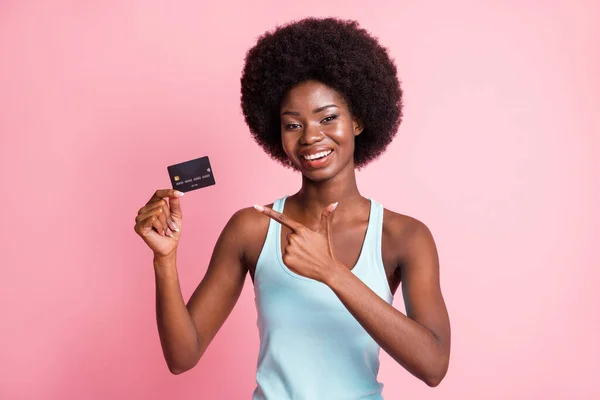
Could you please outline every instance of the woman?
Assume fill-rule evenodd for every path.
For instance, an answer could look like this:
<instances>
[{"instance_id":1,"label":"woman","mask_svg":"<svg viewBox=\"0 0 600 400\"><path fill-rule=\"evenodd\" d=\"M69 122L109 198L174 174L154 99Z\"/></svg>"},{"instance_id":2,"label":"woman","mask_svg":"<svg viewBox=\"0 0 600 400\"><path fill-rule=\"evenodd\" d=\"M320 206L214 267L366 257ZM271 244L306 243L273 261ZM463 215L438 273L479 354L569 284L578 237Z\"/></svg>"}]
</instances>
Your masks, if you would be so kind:
<instances>
[{"instance_id":1,"label":"woman","mask_svg":"<svg viewBox=\"0 0 600 400\"><path fill-rule=\"evenodd\" d=\"M181 194L171 190L158 190L137 215L135 229L154 252L158 327L164 355L171 372L177 375L194 367L236 304L248 271L254 283L260 339L260 347L254 399L381 399L382 384L377 381L379 348L383 348L403 367L430 386L438 385L447 372L450 348L450 322L440 288L437 251L431 233L421 221L383 208L379 203L359 194L354 172L381 155L394 136L401 119L402 95L394 64L383 47L354 21L309 18L278 28L262 36L247 55L242 80L242 111L255 139L273 160L302 173L302 187L294 195L281 197L272 204L239 210L229 219L216 244L206 274L186 306L181 294L176 267L177 246L182 232ZM407 316L392 307L393 295L402 282Z\"/></svg>"}]
</instances>

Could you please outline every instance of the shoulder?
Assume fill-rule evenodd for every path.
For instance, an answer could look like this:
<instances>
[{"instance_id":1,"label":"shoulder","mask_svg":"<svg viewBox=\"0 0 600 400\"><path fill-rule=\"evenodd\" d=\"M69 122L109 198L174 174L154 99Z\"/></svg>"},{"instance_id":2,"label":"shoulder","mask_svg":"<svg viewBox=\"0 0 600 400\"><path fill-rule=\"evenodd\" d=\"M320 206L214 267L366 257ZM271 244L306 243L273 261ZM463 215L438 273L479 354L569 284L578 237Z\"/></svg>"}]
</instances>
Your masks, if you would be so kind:
<instances>
[{"instance_id":1,"label":"shoulder","mask_svg":"<svg viewBox=\"0 0 600 400\"><path fill-rule=\"evenodd\" d=\"M383 217L383 236L385 241L393 244L398 262L401 264L414 256L416 252L429 251L435 247L432 233L427 225L422 221L416 218L389 210L384 208Z\"/></svg>"},{"instance_id":2,"label":"shoulder","mask_svg":"<svg viewBox=\"0 0 600 400\"><path fill-rule=\"evenodd\" d=\"M252 207L246 207L236 211L230 218L225 228L234 233L251 237L256 234L264 231L264 227L269 224L269 218ZM272 208L273 204L269 204L265 206Z\"/></svg>"},{"instance_id":3,"label":"shoulder","mask_svg":"<svg viewBox=\"0 0 600 400\"><path fill-rule=\"evenodd\" d=\"M226 235L235 238L235 245L240 256L248 268L252 271L253 267L257 260L265 240L269 225L270 218L254 209L254 207L246 207L236 211L230 218L222 232ZM273 203L264 205L272 209Z\"/></svg>"},{"instance_id":4,"label":"shoulder","mask_svg":"<svg viewBox=\"0 0 600 400\"><path fill-rule=\"evenodd\" d=\"M383 224L384 234L392 235L396 238L405 240L411 238L431 235L431 232L425 223L418 219L410 216L392 211L384 207L383 220Z\"/></svg>"}]
</instances>

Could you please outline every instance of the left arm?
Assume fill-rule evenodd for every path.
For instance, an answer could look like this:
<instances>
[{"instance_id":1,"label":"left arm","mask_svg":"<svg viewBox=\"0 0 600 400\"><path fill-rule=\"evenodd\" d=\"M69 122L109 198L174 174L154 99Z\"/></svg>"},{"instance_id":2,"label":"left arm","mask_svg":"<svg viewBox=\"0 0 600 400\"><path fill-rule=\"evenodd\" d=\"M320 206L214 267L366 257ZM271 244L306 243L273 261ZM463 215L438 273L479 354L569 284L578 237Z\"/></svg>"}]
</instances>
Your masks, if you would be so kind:
<instances>
[{"instance_id":1,"label":"left arm","mask_svg":"<svg viewBox=\"0 0 600 400\"><path fill-rule=\"evenodd\" d=\"M450 327L448 315L441 291L439 276L439 262L436 247L429 229L422 223L415 220L416 225L405 246L408 250L402 261L402 287L407 314L405 315L383 300L350 271L347 267L338 262L323 276L323 282L331 288L349 311L373 338L387 353L412 374L432 387L438 386L448 370L450 347Z\"/></svg>"}]
</instances>

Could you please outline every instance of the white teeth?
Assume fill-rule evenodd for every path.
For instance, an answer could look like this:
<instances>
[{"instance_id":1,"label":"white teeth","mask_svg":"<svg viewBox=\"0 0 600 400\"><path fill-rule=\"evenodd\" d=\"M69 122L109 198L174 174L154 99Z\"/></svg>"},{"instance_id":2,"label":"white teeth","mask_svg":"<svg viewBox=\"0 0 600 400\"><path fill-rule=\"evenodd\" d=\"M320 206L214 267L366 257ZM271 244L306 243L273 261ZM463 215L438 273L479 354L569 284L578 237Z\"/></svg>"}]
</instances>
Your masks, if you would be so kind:
<instances>
[{"instance_id":1,"label":"white teeth","mask_svg":"<svg viewBox=\"0 0 600 400\"><path fill-rule=\"evenodd\" d=\"M312 155L304 156L303 157L307 160L312 160L320 158L325 156L331 153L333 151L331 150L326 150Z\"/></svg>"}]
</instances>

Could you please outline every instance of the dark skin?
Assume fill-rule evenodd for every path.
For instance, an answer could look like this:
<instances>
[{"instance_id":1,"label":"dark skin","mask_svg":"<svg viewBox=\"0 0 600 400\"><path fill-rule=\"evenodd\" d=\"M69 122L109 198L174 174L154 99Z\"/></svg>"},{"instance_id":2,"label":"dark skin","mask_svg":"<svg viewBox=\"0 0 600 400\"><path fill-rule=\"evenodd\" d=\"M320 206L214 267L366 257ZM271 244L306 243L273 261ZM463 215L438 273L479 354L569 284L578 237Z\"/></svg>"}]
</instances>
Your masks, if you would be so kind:
<instances>
[{"instance_id":1,"label":"dark skin","mask_svg":"<svg viewBox=\"0 0 600 400\"><path fill-rule=\"evenodd\" d=\"M381 347L409 372L430 386L437 386L447 372L450 349L450 324L439 281L439 263L434 240L428 228L419 220L385 209L383 219L382 258L392 294L402 284L407 316L384 301L351 272L359 257L369 218L370 202L358 192L353 161L354 137L363 131L362 122L351 114L343 98L334 90L318 82L307 81L291 89L281 103L282 145L289 159L302 174L302 188L295 194L287 198L283 214L273 211L271 203L259 211L251 207L240 210L233 215L217 240L206 274L186 305L181 294L176 265L176 251L181 232L182 217L179 197L170 190L158 191L138 213L135 230L154 251L157 301L157 322L164 355L171 372L178 374L194 367L232 310L241 292L248 271L254 280L254 270L266 236L270 217L282 224L281 241L284 262L294 272L322 282L330 287L349 311ZM325 166L311 169L301 162L301 153L324 147L333 150Z\"/></svg>"}]
</instances>

